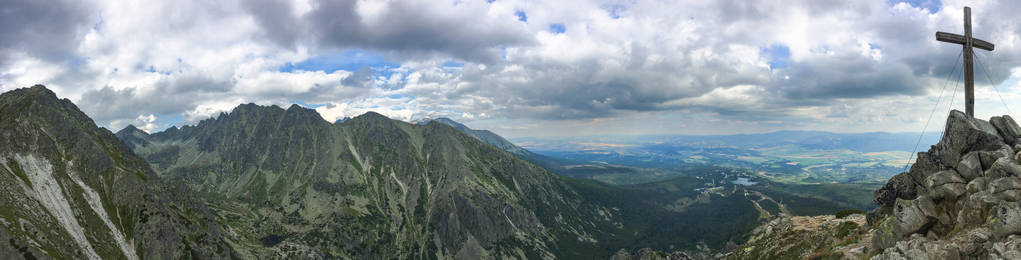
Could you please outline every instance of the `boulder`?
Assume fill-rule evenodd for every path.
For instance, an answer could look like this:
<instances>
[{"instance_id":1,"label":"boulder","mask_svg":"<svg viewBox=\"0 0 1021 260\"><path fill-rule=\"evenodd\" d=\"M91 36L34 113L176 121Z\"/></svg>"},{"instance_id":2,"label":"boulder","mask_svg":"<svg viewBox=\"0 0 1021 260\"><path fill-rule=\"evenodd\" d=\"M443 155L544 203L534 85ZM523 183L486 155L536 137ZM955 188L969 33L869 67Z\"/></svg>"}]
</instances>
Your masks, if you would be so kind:
<instances>
[{"instance_id":1,"label":"boulder","mask_svg":"<svg viewBox=\"0 0 1021 260\"><path fill-rule=\"evenodd\" d=\"M927 179L926 184L930 192L929 193L930 197L935 200L949 200L953 201L966 192L966 181L953 170L944 170L931 175Z\"/></svg>"},{"instance_id":2,"label":"boulder","mask_svg":"<svg viewBox=\"0 0 1021 260\"><path fill-rule=\"evenodd\" d=\"M988 178L984 177L979 177L972 180L968 183L966 188L969 194L974 194L982 191L985 190L988 184Z\"/></svg>"},{"instance_id":3,"label":"boulder","mask_svg":"<svg viewBox=\"0 0 1021 260\"><path fill-rule=\"evenodd\" d=\"M997 238L1004 238L1011 235L1021 234L1021 202L1005 202L994 204L992 207L989 218L988 223L993 236Z\"/></svg>"},{"instance_id":4,"label":"boulder","mask_svg":"<svg viewBox=\"0 0 1021 260\"><path fill-rule=\"evenodd\" d=\"M1014 153L1013 149L1006 145L1002 145L1001 147L995 150L983 151L978 152L980 160L983 166L983 171L991 168L994 163L1001 158L1009 158L1013 159L1015 153Z\"/></svg>"},{"instance_id":5,"label":"boulder","mask_svg":"<svg viewBox=\"0 0 1021 260\"><path fill-rule=\"evenodd\" d=\"M893 215L885 219L874 231L873 246L878 249L885 249L893 246L899 241L912 234L919 233L925 233L938 220L937 215L936 206L932 199L927 196L920 196L913 200L909 200L897 199L894 209Z\"/></svg>"},{"instance_id":6,"label":"boulder","mask_svg":"<svg viewBox=\"0 0 1021 260\"><path fill-rule=\"evenodd\" d=\"M961 229L983 226L986 222L989 209L989 200L991 197L989 191L981 191L979 192L970 194L965 198L958 201L957 207L959 210L956 216L956 228ZM972 182L984 182L985 178L978 178Z\"/></svg>"},{"instance_id":7,"label":"boulder","mask_svg":"<svg viewBox=\"0 0 1021 260\"><path fill-rule=\"evenodd\" d=\"M958 174L962 177L967 181L970 181L977 177L981 176L983 172L982 165L979 156L978 152L971 152L966 154L958 164L956 168Z\"/></svg>"},{"instance_id":8,"label":"boulder","mask_svg":"<svg viewBox=\"0 0 1021 260\"><path fill-rule=\"evenodd\" d=\"M1002 157L995 161L988 170L985 171L984 176L993 179L1004 177L1016 177L1021 176L1021 166L1018 162L1011 158L1006 157Z\"/></svg>"},{"instance_id":9,"label":"boulder","mask_svg":"<svg viewBox=\"0 0 1021 260\"><path fill-rule=\"evenodd\" d=\"M983 228L971 229L963 235L952 238L952 242L958 246L961 254L967 258L976 258L987 254L984 245L989 239L990 235L990 230Z\"/></svg>"},{"instance_id":10,"label":"boulder","mask_svg":"<svg viewBox=\"0 0 1021 260\"><path fill-rule=\"evenodd\" d=\"M1014 235L1009 237L1006 241L1002 242L994 243L991 248L992 248L990 255L992 259L1021 259L1021 237Z\"/></svg>"},{"instance_id":11,"label":"boulder","mask_svg":"<svg viewBox=\"0 0 1021 260\"><path fill-rule=\"evenodd\" d=\"M931 150L933 158L945 165L956 168L957 164L961 161L961 157L967 153L973 151L986 151L999 149L1004 144L1003 139L993 125L986 121L972 118L957 110L952 110L947 120L943 136L939 143Z\"/></svg>"},{"instance_id":12,"label":"boulder","mask_svg":"<svg viewBox=\"0 0 1021 260\"><path fill-rule=\"evenodd\" d=\"M1005 177L994 180L990 184L992 191L993 195L998 199L1009 202L1021 201L1021 178L1017 177Z\"/></svg>"},{"instance_id":13,"label":"boulder","mask_svg":"<svg viewBox=\"0 0 1021 260\"><path fill-rule=\"evenodd\" d=\"M874 192L874 202L881 207L888 206L893 206L897 199L909 200L914 199L917 195L915 188L916 184L908 174L909 173L901 173L894 176L881 188Z\"/></svg>"},{"instance_id":14,"label":"boulder","mask_svg":"<svg viewBox=\"0 0 1021 260\"><path fill-rule=\"evenodd\" d=\"M930 174L947 169L949 168L938 161L931 152L935 149L930 149L930 152L920 152L917 154L917 158L907 174L911 181L915 187L910 190L916 194L924 194L928 192L927 187L924 185L926 180ZM913 195L910 199L914 199Z\"/></svg>"},{"instance_id":15,"label":"boulder","mask_svg":"<svg viewBox=\"0 0 1021 260\"><path fill-rule=\"evenodd\" d=\"M1008 143L1012 145L1015 144L1018 138L1021 138L1021 129L1013 119L1009 115L1005 115L1001 117L992 117L989 122L995 127L1001 137Z\"/></svg>"}]
</instances>

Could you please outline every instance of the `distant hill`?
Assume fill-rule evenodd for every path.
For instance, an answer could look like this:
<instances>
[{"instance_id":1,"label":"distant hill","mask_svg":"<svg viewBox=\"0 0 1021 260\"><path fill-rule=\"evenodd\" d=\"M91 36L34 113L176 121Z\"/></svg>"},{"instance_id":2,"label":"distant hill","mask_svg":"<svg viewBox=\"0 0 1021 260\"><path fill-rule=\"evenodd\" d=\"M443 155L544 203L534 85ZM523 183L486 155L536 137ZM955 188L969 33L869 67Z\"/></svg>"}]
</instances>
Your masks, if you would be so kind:
<instances>
[{"instance_id":1,"label":"distant hill","mask_svg":"<svg viewBox=\"0 0 1021 260\"><path fill-rule=\"evenodd\" d=\"M920 133L890 133L882 132L860 133L837 133L818 131L780 131L771 133L755 134L715 135L665 135L592 137L548 138L525 137L516 139L520 142L534 145L536 150L545 151L561 151L572 150L575 146L569 144L573 142L600 142L639 145L646 145L655 144L666 147L713 148L730 148L747 149L794 145L809 149L846 149L858 152L912 151L918 143L918 150L926 149L930 145L935 144L940 138L940 134L936 132L925 132L919 142Z\"/></svg>"},{"instance_id":2,"label":"distant hill","mask_svg":"<svg viewBox=\"0 0 1021 260\"><path fill-rule=\"evenodd\" d=\"M497 147L501 149L517 155L525 154L527 151L521 148L500 136L488 130L477 130L469 128L465 125L448 118L436 118L438 119L425 120L418 123L421 124L426 124L430 122L437 122L451 126L462 132L478 139L486 143Z\"/></svg>"},{"instance_id":3,"label":"distant hill","mask_svg":"<svg viewBox=\"0 0 1021 260\"><path fill-rule=\"evenodd\" d=\"M562 158L552 157L531 152L512 143L506 139L488 130L480 130L472 129L463 124L448 118L438 118L436 119L429 119L416 122L416 124L423 125L433 122L445 124L453 127L458 130L483 142L494 146L517 156L532 163L543 167L551 171L569 176L578 177L585 173L579 173L577 169L570 168L570 166L577 165L583 165L587 163Z\"/></svg>"}]
</instances>

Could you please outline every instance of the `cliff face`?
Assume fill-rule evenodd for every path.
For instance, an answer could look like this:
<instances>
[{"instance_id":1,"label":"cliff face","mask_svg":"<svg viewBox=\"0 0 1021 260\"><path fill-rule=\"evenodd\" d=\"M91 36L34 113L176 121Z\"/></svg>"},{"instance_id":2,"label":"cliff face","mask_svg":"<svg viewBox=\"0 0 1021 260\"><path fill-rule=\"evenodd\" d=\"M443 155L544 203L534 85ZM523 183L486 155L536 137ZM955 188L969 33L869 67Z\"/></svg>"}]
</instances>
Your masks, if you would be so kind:
<instances>
[{"instance_id":1,"label":"cliff face","mask_svg":"<svg viewBox=\"0 0 1021 260\"><path fill-rule=\"evenodd\" d=\"M231 247L222 240L220 230L202 203L195 200L186 189L164 184L141 158L137 157L110 132L98 126L67 99L58 99L55 94L41 85L0 94L0 242L0 259L33 259L42 258L71 259L134 259L227 258L233 254Z\"/></svg>"},{"instance_id":2,"label":"cliff face","mask_svg":"<svg viewBox=\"0 0 1021 260\"><path fill-rule=\"evenodd\" d=\"M875 201L879 208L869 213L868 222L874 227L872 244L878 255L873 259L926 258L932 259L985 258L1021 258L1021 173L1020 154L1015 152L1021 150L1021 129L1010 116L994 117L988 121L970 118L956 109L949 116L943 138L927 152L919 152L917 160L909 171L892 177L885 186L875 192Z\"/></svg>"}]
</instances>

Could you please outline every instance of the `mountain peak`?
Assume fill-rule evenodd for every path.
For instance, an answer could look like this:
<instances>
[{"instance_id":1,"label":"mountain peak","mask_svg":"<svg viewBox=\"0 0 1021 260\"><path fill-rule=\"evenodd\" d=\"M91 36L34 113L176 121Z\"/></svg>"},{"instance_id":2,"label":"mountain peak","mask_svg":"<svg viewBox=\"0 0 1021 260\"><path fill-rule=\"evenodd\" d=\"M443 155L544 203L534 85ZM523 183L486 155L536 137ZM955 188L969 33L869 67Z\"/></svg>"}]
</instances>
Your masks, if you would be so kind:
<instances>
[{"instance_id":1,"label":"mountain peak","mask_svg":"<svg viewBox=\"0 0 1021 260\"><path fill-rule=\"evenodd\" d=\"M351 119L354 120L381 120L385 119L386 120L390 120L390 118L386 116L376 112L372 111L368 111Z\"/></svg>"},{"instance_id":2,"label":"mountain peak","mask_svg":"<svg viewBox=\"0 0 1021 260\"><path fill-rule=\"evenodd\" d=\"M94 121L78 109L70 100L58 98L54 92L42 85L35 85L27 88L21 88L0 94L0 119L4 119L5 116L16 115L12 118L19 119L23 119L27 116L40 116L47 120L53 120L52 122L57 125L61 125L74 122L94 125Z\"/></svg>"},{"instance_id":3,"label":"mountain peak","mask_svg":"<svg viewBox=\"0 0 1021 260\"><path fill-rule=\"evenodd\" d=\"M132 124L129 124L129 125L120 130L116 133L118 135L139 133L144 135L148 135L148 133L138 128Z\"/></svg>"},{"instance_id":4,"label":"mountain peak","mask_svg":"<svg viewBox=\"0 0 1021 260\"><path fill-rule=\"evenodd\" d=\"M8 97L22 97L19 99L38 99L40 98L48 100L53 100L55 101L60 100L55 93L43 85L38 84L31 87L23 88L16 89L2 94L3 96Z\"/></svg>"}]
</instances>

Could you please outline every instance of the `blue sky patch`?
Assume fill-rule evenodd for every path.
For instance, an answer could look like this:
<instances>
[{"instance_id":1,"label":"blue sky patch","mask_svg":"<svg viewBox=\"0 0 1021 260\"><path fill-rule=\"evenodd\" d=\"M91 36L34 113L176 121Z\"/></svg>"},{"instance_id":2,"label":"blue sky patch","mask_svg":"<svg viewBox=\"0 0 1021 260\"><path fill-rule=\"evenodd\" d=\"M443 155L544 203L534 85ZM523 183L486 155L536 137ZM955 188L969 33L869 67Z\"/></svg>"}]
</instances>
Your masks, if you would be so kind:
<instances>
[{"instance_id":1,"label":"blue sky patch","mask_svg":"<svg viewBox=\"0 0 1021 260\"><path fill-rule=\"evenodd\" d=\"M619 19L622 12L626 10L626 6L619 4L612 4L608 5L604 5L600 7L605 10L606 10L609 16L614 19Z\"/></svg>"},{"instance_id":2,"label":"blue sky patch","mask_svg":"<svg viewBox=\"0 0 1021 260\"><path fill-rule=\"evenodd\" d=\"M553 23L555 24L550 24L549 28L551 29L549 30L555 34L561 34L565 32L566 30L566 28L564 24L560 23Z\"/></svg>"},{"instance_id":3,"label":"blue sky patch","mask_svg":"<svg viewBox=\"0 0 1021 260\"><path fill-rule=\"evenodd\" d=\"M519 10L514 12L515 16L519 19L518 20L526 23L528 18L526 13L523 11Z\"/></svg>"},{"instance_id":4,"label":"blue sky patch","mask_svg":"<svg viewBox=\"0 0 1021 260\"><path fill-rule=\"evenodd\" d=\"M293 104L296 104L302 107L310 109L315 109L323 106L326 104L311 104L300 101L297 101L295 100L290 102Z\"/></svg>"},{"instance_id":5,"label":"blue sky patch","mask_svg":"<svg viewBox=\"0 0 1021 260\"><path fill-rule=\"evenodd\" d=\"M409 99L405 102L409 102L415 99L416 97L411 95L401 94L392 94L388 96L388 98L393 99L398 99L407 98Z\"/></svg>"},{"instance_id":6,"label":"blue sky patch","mask_svg":"<svg viewBox=\"0 0 1021 260\"><path fill-rule=\"evenodd\" d=\"M775 44L761 50L761 51L767 60L771 70L780 69L788 67L788 63L790 56L790 52L789 47L779 44Z\"/></svg>"},{"instance_id":7,"label":"blue sky patch","mask_svg":"<svg viewBox=\"0 0 1021 260\"><path fill-rule=\"evenodd\" d=\"M332 73L338 70L355 71L363 67L368 67L373 69L373 71L378 73L388 71L392 68L398 67L400 65L386 61L382 55L372 52L359 49L353 49L336 54L329 54L316 56L298 63L288 63L280 68L280 72L309 71L323 71L326 73Z\"/></svg>"},{"instance_id":8,"label":"blue sky patch","mask_svg":"<svg viewBox=\"0 0 1021 260\"><path fill-rule=\"evenodd\" d=\"M890 5L894 5L903 2L908 4L914 7L920 8L928 10L932 14L937 13L941 9L942 5L941 0L889 0Z\"/></svg>"}]
</instances>

